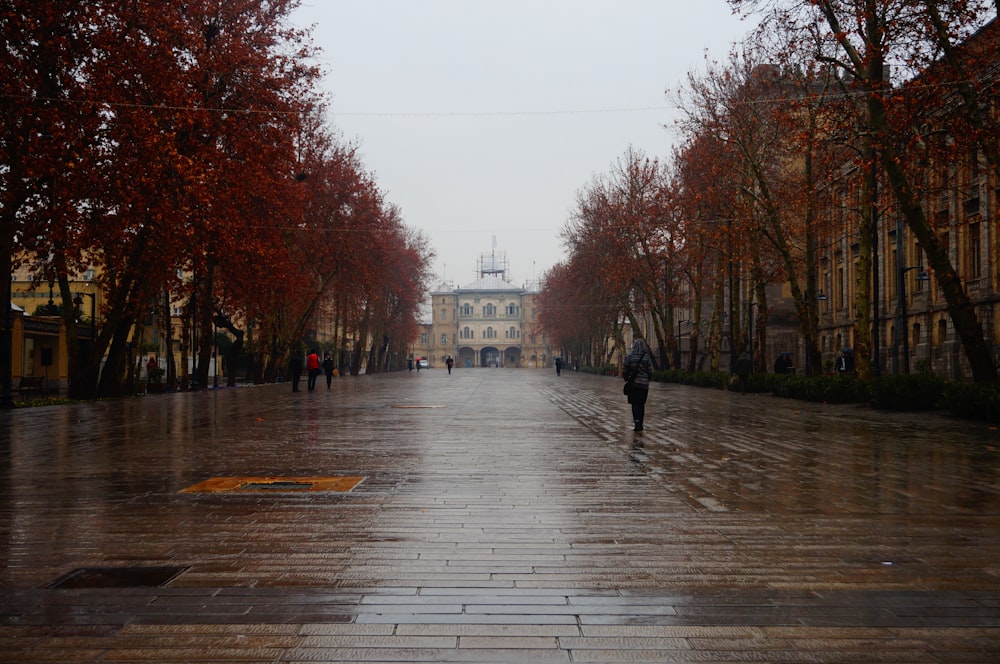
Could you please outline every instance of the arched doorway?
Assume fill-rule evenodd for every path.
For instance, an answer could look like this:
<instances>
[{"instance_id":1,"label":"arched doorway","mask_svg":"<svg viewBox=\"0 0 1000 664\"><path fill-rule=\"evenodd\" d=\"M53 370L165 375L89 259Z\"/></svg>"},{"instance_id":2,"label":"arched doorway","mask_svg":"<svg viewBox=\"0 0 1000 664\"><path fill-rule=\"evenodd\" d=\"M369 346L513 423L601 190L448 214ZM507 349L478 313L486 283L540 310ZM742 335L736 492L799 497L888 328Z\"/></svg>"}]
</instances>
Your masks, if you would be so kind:
<instances>
[{"instance_id":1,"label":"arched doorway","mask_svg":"<svg viewBox=\"0 0 1000 664\"><path fill-rule=\"evenodd\" d=\"M491 347L484 347L480 352L480 367L498 367L503 365L504 359L502 353L495 347L489 346Z\"/></svg>"},{"instance_id":2,"label":"arched doorway","mask_svg":"<svg viewBox=\"0 0 1000 664\"><path fill-rule=\"evenodd\" d=\"M520 347L516 346L512 346L507 348L504 352L505 357L504 366L511 368L521 367L522 356Z\"/></svg>"}]
</instances>

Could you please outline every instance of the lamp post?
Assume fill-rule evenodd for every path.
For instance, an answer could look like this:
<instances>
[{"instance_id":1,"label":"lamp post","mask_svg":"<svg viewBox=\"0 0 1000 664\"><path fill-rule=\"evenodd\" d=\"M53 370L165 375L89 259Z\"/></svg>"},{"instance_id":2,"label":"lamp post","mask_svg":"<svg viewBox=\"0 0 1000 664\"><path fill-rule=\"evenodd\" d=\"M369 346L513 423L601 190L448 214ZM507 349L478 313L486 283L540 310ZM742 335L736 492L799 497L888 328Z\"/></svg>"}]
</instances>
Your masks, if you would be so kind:
<instances>
[{"instance_id":1,"label":"lamp post","mask_svg":"<svg viewBox=\"0 0 1000 664\"><path fill-rule=\"evenodd\" d=\"M77 306L82 308L83 301L83 297L89 297L91 301L90 328L91 352L93 351L93 345L96 340L96 296L94 293L84 292L77 292L74 302Z\"/></svg>"},{"instance_id":2,"label":"lamp post","mask_svg":"<svg viewBox=\"0 0 1000 664\"><path fill-rule=\"evenodd\" d=\"M679 320L677 323L677 341L676 360L675 365L677 369L681 369L681 325L685 323L690 323L691 321L687 319L683 320Z\"/></svg>"},{"instance_id":3,"label":"lamp post","mask_svg":"<svg viewBox=\"0 0 1000 664\"><path fill-rule=\"evenodd\" d=\"M752 362L754 357L753 339L754 315L754 308L760 305L755 301L751 301L748 306L748 320L749 324L748 347Z\"/></svg>"},{"instance_id":4,"label":"lamp post","mask_svg":"<svg viewBox=\"0 0 1000 664\"><path fill-rule=\"evenodd\" d=\"M898 373L897 355L899 342L902 341L902 373L910 374L909 357L909 335L907 327L907 320L908 314L907 309L905 273L913 270L917 270L916 280L920 282L929 281L929 275L921 265L915 266L899 266L897 273L897 288L896 331L894 342L893 360L895 372Z\"/></svg>"}]
</instances>

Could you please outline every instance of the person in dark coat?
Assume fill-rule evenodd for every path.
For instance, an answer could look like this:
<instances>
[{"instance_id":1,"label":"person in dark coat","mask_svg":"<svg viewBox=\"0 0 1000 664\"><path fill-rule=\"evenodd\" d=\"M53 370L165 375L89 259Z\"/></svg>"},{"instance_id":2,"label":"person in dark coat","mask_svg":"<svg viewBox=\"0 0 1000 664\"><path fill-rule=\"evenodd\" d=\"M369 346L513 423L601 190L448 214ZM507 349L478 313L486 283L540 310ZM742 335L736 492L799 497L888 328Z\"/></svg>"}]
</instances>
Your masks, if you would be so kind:
<instances>
[{"instance_id":1,"label":"person in dark coat","mask_svg":"<svg viewBox=\"0 0 1000 664\"><path fill-rule=\"evenodd\" d=\"M303 359L300 351L297 350L293 352L289 362L289 375L292 386L292 392L299 392L299 384L303 371Z\"/></svg>"},{"instance_id":2,"label":"person in dark coat","mask_svg":"<svg viewBox=\"0 0 1000 664\"><path fill-rule=\"evenodd\" d=\"M645 407L648 396L649 385L653 372L652 362L648 348L643 339L635 339L631 352L624 359L622 372L626 382L631 384L628 394L628 402L631 406L634 427L634 431L639 432L643 430Z\"/></svg>"},{"instance_id":3,"label":"person in dark coat","mask_svg":"<svg viewBox=\"0 0 1000 664\"><path fill-rule=\"evenodd\" d=\"M741 390L741 392L745 394L747 390L748 381L752 370L752 360L750 354L745 350L739 357L736 363L735 369L735 373L738 379Z\"/></svg>"},{"instance_id":4,"label":"person in dark coat","mask_svg":"<svg viewBox=\"0 0 1000 664\"><path fill-rule=\"evenodd\" d=\"M328 389L331 388L332 381L335 365L329 353L326 353L322 364L322 368L325 375Z\"/></svg>"}]
</instances>

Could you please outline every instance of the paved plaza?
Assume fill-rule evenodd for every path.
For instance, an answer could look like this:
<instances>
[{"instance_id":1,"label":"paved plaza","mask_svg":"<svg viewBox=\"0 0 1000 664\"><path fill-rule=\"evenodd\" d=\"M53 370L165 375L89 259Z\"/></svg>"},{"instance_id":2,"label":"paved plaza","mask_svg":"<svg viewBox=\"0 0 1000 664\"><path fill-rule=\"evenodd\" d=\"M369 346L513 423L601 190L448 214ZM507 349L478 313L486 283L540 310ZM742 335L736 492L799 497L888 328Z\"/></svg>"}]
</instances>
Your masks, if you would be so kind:
<instances>
[{"instance_id":1,"label":"paved plaza","mask_svg":"<svg viewBox=\"0 0 1000 664\"><path fill-rule=\"evenodd\" d=\"M0 660L9 662L1000 662L1000 434L995 427L933 415L893 414L856 406L833 406L673 385L652 385L645 432L634 434L619 379L541 370L435 369L418 372L335 379L333 387L295 393L282 384L25 409L0 414L0 558Z\"/></svg>"}]
</instances>

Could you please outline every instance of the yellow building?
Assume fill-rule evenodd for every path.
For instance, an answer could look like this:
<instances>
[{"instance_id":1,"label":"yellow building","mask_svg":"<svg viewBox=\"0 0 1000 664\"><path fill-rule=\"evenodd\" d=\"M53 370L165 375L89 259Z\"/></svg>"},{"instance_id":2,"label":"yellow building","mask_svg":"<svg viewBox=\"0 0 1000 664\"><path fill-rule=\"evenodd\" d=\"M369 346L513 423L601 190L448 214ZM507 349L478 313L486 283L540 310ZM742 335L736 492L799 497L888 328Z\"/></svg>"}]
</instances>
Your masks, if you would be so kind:
<instances>
[{"instance_id":1,"label":"yellow building","mask_svg":"<svg viewBox=\"0 0 1000 664\"><path fill-rule=\"evenodd\" d=\"M422 324L420 340L413 348L414 357L426 357L431 367L444 367L448 357L452 357L457 368L488 367L551 367L555 354L538 322L538 287L534 284L523 287L507 280L508 265L505 256L494 253L481 255L477 280L461 286L443 283L431 292L431 320Z\"/></svg>"}]
</instances>

